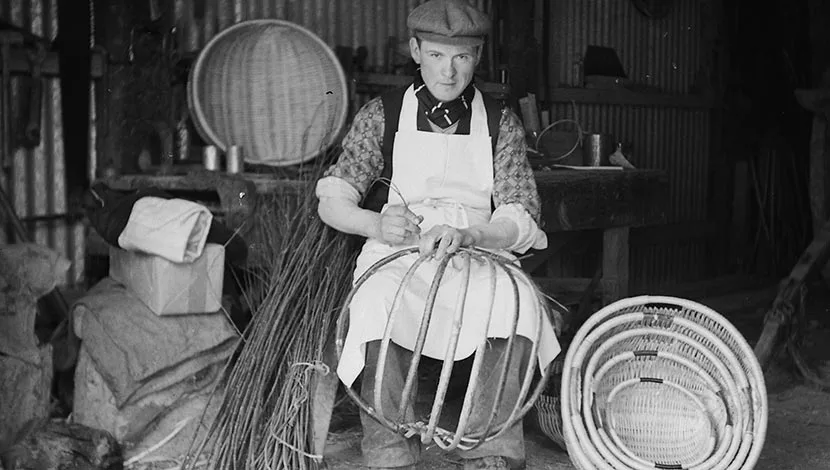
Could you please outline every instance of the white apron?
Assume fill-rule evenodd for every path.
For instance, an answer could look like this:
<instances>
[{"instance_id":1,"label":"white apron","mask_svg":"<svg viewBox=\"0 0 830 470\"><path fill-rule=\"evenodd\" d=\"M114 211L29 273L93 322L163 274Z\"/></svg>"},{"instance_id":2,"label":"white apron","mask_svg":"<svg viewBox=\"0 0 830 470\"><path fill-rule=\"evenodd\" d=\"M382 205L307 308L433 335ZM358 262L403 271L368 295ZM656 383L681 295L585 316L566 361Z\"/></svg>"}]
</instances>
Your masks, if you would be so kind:
<instances>
[{"instance_id":1,"label":"white apron","mask_svg":"<svg viewBox=\"0 0 830 470\"><path fill-rule=\"evenodd\" d=\"M424 217L420 227L422 234L440 223L460 228L490 222L493 181L493 158L485 105L478 89L473 100L470 136L417 131L418 102L411 85L404 95L392 156L393 167L392 182L408 204L411 211ZM355 295L350 305L350 322L337 373L346 386L350 386L363 369L366 342L382 339L394 297L403 277L418 256L417 252L388 264L369 278ZM490 269L474 260L471 264L471 276L455 358L459 360L470 356L480 344L490 303ZM393 342L410 350L414 349L427 294L438 265L438 260L429 260L419 267L398 305L402 310L397 314L391 336ZM464 273L449 264L436 299L423 351L426 356L443 360L451 334L459 289L463 288ZM492 317L487 334L490 338L507 338L510 334L514 311L514 293L509 277L499 268ZM538 315L535 296L529 287L519 283L521 309L517 333L531 340L536 338ZM367 239L356 262L354 281L377 261L408 246L391 246L374 239ZM559 353L560 347L549 319L543 315L542 334L537 357L541 367L546 367ZM384 206L403 204L396 192L390 189L388 203ZM498 251L502 255L514 259L508 252Z\"/></svg>"}]
</instances>

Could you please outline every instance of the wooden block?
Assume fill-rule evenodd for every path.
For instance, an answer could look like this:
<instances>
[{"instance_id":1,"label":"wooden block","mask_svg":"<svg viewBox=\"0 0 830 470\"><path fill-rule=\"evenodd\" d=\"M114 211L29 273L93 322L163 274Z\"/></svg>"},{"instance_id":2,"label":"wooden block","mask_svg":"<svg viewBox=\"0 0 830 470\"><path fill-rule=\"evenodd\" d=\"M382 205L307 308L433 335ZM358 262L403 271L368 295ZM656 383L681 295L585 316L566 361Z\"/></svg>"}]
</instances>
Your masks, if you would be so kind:
<instances>
[{"instance_id":1,"label":"wooden block","mask_svg":"<svg viewBox=\"0 0 830 470\"><path fill-rule=\"evenodd\" d=\"M323 455L339 382L336 372L337 362L334 340L331 340L327 346L324 355L324 361L328 368L327 374L320 370L315 370L311 383L313 404L311 420L313 453L317 455Z\"/></svg>"}]
</instances>

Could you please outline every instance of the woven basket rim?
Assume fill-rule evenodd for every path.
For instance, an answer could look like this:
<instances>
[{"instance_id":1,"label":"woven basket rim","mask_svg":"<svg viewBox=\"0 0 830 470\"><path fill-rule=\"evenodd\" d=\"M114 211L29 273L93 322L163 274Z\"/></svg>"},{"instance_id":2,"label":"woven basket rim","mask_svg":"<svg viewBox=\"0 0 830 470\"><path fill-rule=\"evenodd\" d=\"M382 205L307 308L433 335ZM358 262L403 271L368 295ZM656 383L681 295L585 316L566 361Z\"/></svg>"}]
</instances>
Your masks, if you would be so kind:
<instances>
[{"instance_id":1,"label":"woven basket rim","mask_svg":"<svg viewBox=\"0 0 830 470\"><path fill-rule=\"evenodd\" d=\"M346 122L348 111L348 85L344 70L333 50L316 33L301 25L286 20L271 18L260 18L241 21L226 28L215 35L201 50L192 66L188 77L186 94L188 106L193 116L194 125L208 143L225 152L230 144L223 141L210 126L201 105L202 101L194 79L202 73L205 61L210 51L224 38L238 30L261 25L274 25L286 27L301 32L321 47L334 66L340 86L341 95L344 99L332 133L330 139L326 144L330 145L342 132ZM320 150L311 150L305 154L296 158L269 162L256 161L251 163L256 163L274 166L288 166L305 162L319 155Z\"/></svg>"},{"instance_id":2,"label":"woven basket rim","mask_svg":"<svg viewBox=\"0 0 830 470\"><path fill-rule=\"evenodd\" d=\"M561 410L563 421L563 432L571 459L578 468L611 468L610 462L605 462L591 443L590 439L577 423L581 420L580 413L571 415L572 410L570 402L579 398L570 395L573 381L577 380L578 388L582 387L580 377L572 377L572 373L582 368L574 366L575 356L579 355L579 346L596 326L607 320L609 316L625 309L652 304L665 304L684 309L693 310L716 322L734 342L733 350L739 363L744 366L748 385L753 390L752 406L750 410L750 418L753 425L749 439L737 444L743 451L739 450L737 455L742 461L742 465L751 467L757 462L766 436L768 416L768 407L765 383L763 373L752 349L737 329L722 315L706 306L690 300L675 297L643 295L619 300L604 307L589 318L576 333L566 354L560 390Z\"/></svg>"}]
</instances>

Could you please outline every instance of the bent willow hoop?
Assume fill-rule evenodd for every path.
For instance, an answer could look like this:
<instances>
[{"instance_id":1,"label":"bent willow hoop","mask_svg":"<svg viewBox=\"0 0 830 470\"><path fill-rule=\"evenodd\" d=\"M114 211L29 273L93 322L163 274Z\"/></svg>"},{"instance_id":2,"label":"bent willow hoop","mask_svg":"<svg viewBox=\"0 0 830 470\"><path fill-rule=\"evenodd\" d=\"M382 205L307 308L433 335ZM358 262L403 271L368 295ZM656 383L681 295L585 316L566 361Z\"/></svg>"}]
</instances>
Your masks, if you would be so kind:
<instances>
[{"instance_id":1,"label":"bent willow hoop","mask_svg":"<svg viewBox=\"0 0 830 470\"><path fill-rule=\"evenodd\" d=\"M537 362L536 357L542 329L538 327L525 369L518 399L508 418L499 425L495 424L497 415L503 415L498 408L504 390L517 329L520 309L519 283L529 285L535 294L539 315L537 325L542 326L543 316L549 313L546 299L527 275L508 258L478 248L463 248L441 260L431 284L402 394L398 416L404 417L417 376L417 372L438 290L447 267L454 257L462 260L465 281L457 300L451 336L447 346L437 390L428 422L404 422L387 418L381 405L381 398L386 357L391 339L392 328L399 312L398 306L409 281L427 258L418 257L403 278L394 298L382 340L375 378L373 404L366 403L350 386L346 392L366 413L388 429L408 437L420 435L422 443L433 442L445 450L459 449L470 450L498 436L517 422L528 412L543 390L549 374L550 366L541 372L541 378L528 398ZM486 264L490 272L490 308L485 320L484 334L476 350L457 428L453 431L438 426L453 367L457 344L461 329L465 300L468 293L472 260ZM507 274L513 288L514 300L514 312L503 312L512 315L512 329L507 344L507 349L501 370L492 410L484 430L480 432L468 433L466 428L473 408L473 401L478 385L478 374L482 366L487 345L487 333L492 316L498 270ZM349 319L349 306L355 294L368 279L386 265L400 258L417 252L418 248L408 248L392 254L372 265L356 282L344 302L336 327L336 345L338 360L342 355Z\"/></svg>"},{"instance_id":2,"label":"bent willow hoop","mask_svg":"<svg viewBox=\"0 0 830 470\"><path fill-rule=\"evenodd\" d=\"M565 444L573 464L584 470L625 469L674 469L679 470L752 469L758 460L766 435L768 408L763 373L752 349L735 327L719 314L704 305L683 299L659 296L642 296L617 301L596 313L577 331L565 358L561 387L561 410Z\"/></svg>"}]
</instances>

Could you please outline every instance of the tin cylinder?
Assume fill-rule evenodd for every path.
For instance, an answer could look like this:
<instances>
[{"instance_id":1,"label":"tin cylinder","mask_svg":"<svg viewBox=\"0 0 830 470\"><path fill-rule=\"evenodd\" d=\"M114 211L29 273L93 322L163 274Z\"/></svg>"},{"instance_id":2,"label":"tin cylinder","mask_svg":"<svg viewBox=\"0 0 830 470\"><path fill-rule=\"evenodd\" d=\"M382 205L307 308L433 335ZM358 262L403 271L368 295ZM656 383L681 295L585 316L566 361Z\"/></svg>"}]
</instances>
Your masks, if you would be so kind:
<instances>
[{"instance_id":1,"label":"tin cylinder","mask_svg":"<svg viewBox=\"0 0 830 470\"><path fill-rule=\"evenodd\" d=\"M185 120L181 120L177 123L176 130L176 156L178 161L184 161L188 160L190 151L190 133Z\"/></svg>"},{"instance_id":2,"label":"tin cylinder","mask_svg":"<svg viewBox=\"0 0 830 470\"><path fill-rule=\"evenodd\" d=\"M583 137L583 166L609 166L609 157L613 150L614 140L612 136L608 134L588 134Z\"/></svg>"},{"instance_id":3,"label":"tin cylinder","mask_svg":"<svg viewBox=\"0 0 830 470\"><path fill-rule=\"evenodd\" d=\"M208 145L203 148L202 157L203 155L203 165L206 170L214 171L219 170L220 165L219 158L217 147L212 145Z\"/></svg>"},{"instance_id":4,"label":"tin cylinder","mask_svg":"<svg viewBox=\"0 0 830 470\"><path fill-rule=\"evenodd\" d=\"M243 166L244 165L241 147L236 145L232 145L228 147L226 154L226 169L227 173L233 174L242 172Z\"/></svg>"}]
</instances>

